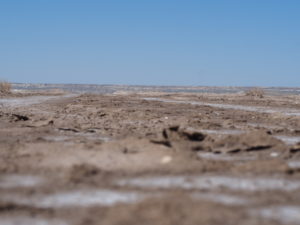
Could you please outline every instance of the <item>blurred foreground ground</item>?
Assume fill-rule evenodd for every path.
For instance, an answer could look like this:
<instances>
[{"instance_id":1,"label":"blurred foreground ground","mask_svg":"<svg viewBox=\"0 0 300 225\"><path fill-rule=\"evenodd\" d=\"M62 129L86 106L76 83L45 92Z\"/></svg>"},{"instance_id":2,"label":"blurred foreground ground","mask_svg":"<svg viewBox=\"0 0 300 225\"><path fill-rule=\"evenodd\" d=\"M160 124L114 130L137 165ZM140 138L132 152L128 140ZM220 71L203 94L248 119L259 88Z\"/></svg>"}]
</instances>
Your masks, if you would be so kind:
<instances>
[{"instance_id":1,"label":"blurred foreground ground","mask_svg":"<svg viewBox=\"0 0 300 225\"><path fill-rule=\"evenodd\" d=\"M242 92L226 93L187 93L137 92L124 90L111 93L99 94L65 94L58 91L43 93L25 94L19 93L17 97L4 96L0 101L0 224L111 224L115 225L136 224L177 225L212 224L292 224L300 224L300 95L290 94L266 95L262 97L246 95Z\"/></svg>"}]
</instances>

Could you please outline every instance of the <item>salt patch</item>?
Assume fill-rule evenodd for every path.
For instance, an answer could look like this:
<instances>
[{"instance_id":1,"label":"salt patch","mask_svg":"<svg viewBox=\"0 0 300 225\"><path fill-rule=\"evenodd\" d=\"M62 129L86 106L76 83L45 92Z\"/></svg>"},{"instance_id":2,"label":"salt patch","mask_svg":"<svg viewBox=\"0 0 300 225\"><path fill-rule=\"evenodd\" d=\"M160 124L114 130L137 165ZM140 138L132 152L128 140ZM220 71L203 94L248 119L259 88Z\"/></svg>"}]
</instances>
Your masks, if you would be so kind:
<instances>
[{"instance_id":1,"label":"salt patch","mask_svg":"<svg viewBox=\"0 0 300 225\"><path fill-rule=\"evenodd\" d=\"M245 133L245 131L239 130L206 130L204 129L199 131L209 134L226 135L236 135L240 134ZM282 141L289 145L293 145L295 144L300 143L300 137L298 136L289 136L279 135L275 135L274 137L281 140Z\"/></svg>"},{"instance_id":2,"label":"salt patch","mask_svg":"<svg viewBox=\"0 0 300 225\"><path fill-rule=\"evenodd\" d=\"M233 205L231 206L240 205L248 205L250 201L247 199L240 197L232 195L223 194L217 193L196 193L192 194L192 197L197 199L206 200L214 202L219 203L226 205Z\"/></svg>"},{"instance_id":3,"label":"salt patch","mask_svg":"<svg viewBox=\"0 0 300 225\"><path fill-rule=\"evenodd\" d=\"M300 189L300 181L292 181L284 179L279 178L275 179L269 178L244 178L240 177L220 176L158 176L156 177L147 177L124 179L120 180L115 183L121 186L129 186L147 188L161 188L165 189L176 188L188 189L213 190L222 188L226 188L230 190L253 191L280 190L287 191L291 191L295 190Z\"/></svg>"},{"instance_id":4,"label":"salt patch","mask_svg":"<svg viewBox=\"0 0 300 225\"><path fill-rule=\"evenodd\" d=\"M156 98L144 98L144 100L153 101L157 101L169 103L177 103L188 104L205 106L209 106L217 108L238 110L254 112L265 113L281 113L287 116L300 116L300 111L296 109L283 109L267 107L255 106L254 106L235 105L229 104L209 103L205 102L193 101L185 101L175 100Z\"/></svg>"},{"instance_id":5,"label":"salt patch","mask_svg":"<svg viewBox=\"0 0 300 225\"><path fill-rule=\"evenodd\" d=\"M111 139L113 138L107 137L102 136L95 134L81 133L77 133L74 135L84 137L88 139L89 140L93 140L98 141L96 140L106 142L113 140Z\"/></svg>"},{"instance_id":6,"label":"salt patch","mask_svg":"<svg viewBox=\"0 0 300 225\"><path fill-rule=\"evenodd\" d=\"M299 169L300 167L300 161L289 161L288 164L289 167L293 169Z\"/></svg>"},{"instance_id":7,"label":"salt patch","mask_svg":"<svg viewBox=\"0 0 300 225\"><path fill-rule=\"evenodd\" d=\"M259 216L263 218L264 218L277 221L282 223L285 224L300 224L300 207L298 206L275 206L277 207L273 207L263 208L259 210L255 210L251 212L252 215Z\"/></svg>"},{"instance_id":8,"label":"salt patch","mask_svg":"<svg viewBox=\"0 0 300 225\"><path fill-rule=\"evenodd\" d=\"M44 183L44 179L41 178L41 177L29 175L4 175L0 176L0 188L8 188L29 187L33 187L41 184Z\"/></svg>"},{"instance_id":9,"label":"salt patch","mask_svg":"<svg viewBox=\"0 0 300 225\"><path fill-rule=\"evenodd\" d=\"M0 217L0 225L68 225L68 223L58 219L49 219L37 218L23 217L17 216L11 217L5 216L7 217Z\"/></svg>"},{"instance_id":10,"label":"salt patch","mask_svg":"<svg viewBox=\"0 0 300 225\"><path fill-rule=\"evenodd\" d=\"M111 138L107 137L100 136L96 135L92 135L83 133L79 133L72 136L46 136L42 138L47 141L60 142L72 141L73 138L77 138L78 136L86 138L87 140L100 141L107 142L111 140Z\"/></svg>"},{"instance_id":11,"label":"salt patch","mask_svg":"<svg viewBox=\"0 0 300 225\"><path fill-rule=\"evenodd\" d=\"M248 126L255 127L260 127L268 129L283 129L283 127L279 126L270 125L258 123L247 123Z\"/></svg>"},{"instance_id":12,"label":"salt patch","mask_svg":"<svg viewBox=\"0 0 300 225\"><path fill-rule=\"evenodd\" d=\"M255 160L256 158L257 157L245 156L235 156L226 154L217 154L209 152L200 152L197 154L199 158L205 159L219 161L244 161Z\"/></svg>"},{"instance_id":13,"label":"salt patch","mask_svg":"<svg viewBox=\"0 0 300 225\"><path fill-rule=\"evenodd\" d=\"M62 98L75 97L79 95L72 94L68 94L70 95L58 96L36 96L17 98L6 98L0 99L0 105L12 107L28 106L30 105L37 104L50 100L58 99Z\"/></svg>"},{"instance_id":14,"label":"salt patch","mask_svg":"<svg viewBox=\"0 0 300 225\"><path fill-rule=\"evenodd\" d=\"M47 141L62 142L70 140L70 137L64 136L46 136L42 138Z\"/></svg>"},{"instance_id":15,"label":"salt patch","mask_svg":"<svg viewBox=\"0 0 300 225\"><path fill-rule=\"evenodd\" d=\"M231 135L240 134L244 133L244 131L238 130L210 130L202 129L201 131L208 134L214 134L227 135Z\"/></svg>"},{"instance_id":16,"label":"salt patch","mask_svg":"<svg viewBox=\"0 0 300 225\"><path fill-rule=\"evenodd\" d=\"M82 206L80 207L86 206L84 207L99 205L105 206L109 206L113 205L117 203L130 203L135 202L141 198L139 194L132 192L120 192L109 190L98 190L94 191L74 191L56 194L47 196L42 198L37 202L34 203L34 205L44 208L59 207Z\"/></svg>"},{"instance_id":17,"label":"salt patch","mask_svg":"<svg viewBox=\"0 0 300 225\"><path fill-rule=\"evenodd\" d=\"M22 205L34 206L40 208L52 208L75 207L80 207L103 206L110 206L114 205L118 203L132 203L142 199L146 196L135 192L122 192L110 190L78 190L74 191L64 192L42 196L37 196L27 197L12 195L1 196L0 200Z\"/></svg>"},{"instance_id":18,"label":"salt patch","mask_svg":"<svg viewBox=\"0 0 300 225\"><path fill-rule=\"evenodd\" d=\"M274 136L277 138L281 140L287 144L292 145L296 144L300 142L300 137L298 136L292 136L294 137L289 136L285 136L277 135L279 136Z\"/></svg>"}]
</instances>

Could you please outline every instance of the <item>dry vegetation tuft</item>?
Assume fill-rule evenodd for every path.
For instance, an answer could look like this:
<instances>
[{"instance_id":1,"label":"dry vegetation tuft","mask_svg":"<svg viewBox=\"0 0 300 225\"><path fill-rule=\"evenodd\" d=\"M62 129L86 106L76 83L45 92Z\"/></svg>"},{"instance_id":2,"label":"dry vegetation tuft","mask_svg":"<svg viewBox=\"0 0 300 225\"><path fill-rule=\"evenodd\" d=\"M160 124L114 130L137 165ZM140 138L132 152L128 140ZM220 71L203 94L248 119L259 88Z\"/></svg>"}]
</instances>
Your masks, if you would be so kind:
<instances>
[{"instance_id":1,"label":"dry vegetation tuft","mask_svg":"<svg viewBox=\"0 0 300 225\"><path fill-rule=\"evenodd\" d=\"M245 95L248 96L253 97L264 98L265 94L264 90L260 88L253 88L245 92Z\"/></svg>"},{"instance_id":2,"label":"dry vegetation tuft","mask_svg":"<svg viewBox=\"0 0 300 225\"><path fill-rule=\"evenodd\" d=\"M3 81L0 81L0 93L3 94L9 94L11 91L11 84L7 82Z\"/></svg>"}]
</instances>

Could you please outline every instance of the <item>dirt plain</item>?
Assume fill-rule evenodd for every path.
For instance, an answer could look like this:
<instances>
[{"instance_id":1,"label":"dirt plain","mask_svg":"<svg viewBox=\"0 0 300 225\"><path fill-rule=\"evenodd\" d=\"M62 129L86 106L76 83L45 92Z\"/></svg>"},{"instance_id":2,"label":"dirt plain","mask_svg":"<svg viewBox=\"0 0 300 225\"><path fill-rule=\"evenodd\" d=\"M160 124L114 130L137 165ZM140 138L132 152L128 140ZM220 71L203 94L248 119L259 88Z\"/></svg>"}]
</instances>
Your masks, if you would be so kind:
<instances>
[{"instance_id":1,"label":"dirt plain","mask_svg":"<svg viewBox=\"0 0 300 225\"><path fill-rule=\"evenodd\" d=\"M0 101L0 224L105 224L119 225L150 224L162 225L229 224L263 225L280 224L300 224L300 95L274 95L254 96L238 93L219 94L203 93L116 92L112 94L73 94L48 93L20 94L13 96L3 96Z\"/></svg>"}]
</instances>

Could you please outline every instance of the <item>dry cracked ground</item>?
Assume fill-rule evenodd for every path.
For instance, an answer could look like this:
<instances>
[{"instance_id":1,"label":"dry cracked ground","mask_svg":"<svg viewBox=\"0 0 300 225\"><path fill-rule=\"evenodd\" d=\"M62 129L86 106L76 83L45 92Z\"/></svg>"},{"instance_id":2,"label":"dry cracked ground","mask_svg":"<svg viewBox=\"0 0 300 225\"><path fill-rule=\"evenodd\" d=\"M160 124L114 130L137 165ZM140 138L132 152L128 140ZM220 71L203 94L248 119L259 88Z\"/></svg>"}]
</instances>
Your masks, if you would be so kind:
<instances>
[{"instance_id":1,"label":"dry cracked ground","mask_svg":"<svg viewBox=\"0 0 300 225\"><path fill-rule=\"evenodd\" d=\"M41 95L35 95L0 98L0 225L71 224L79 225L88 224L121 225L148 224L163 225L228 224L265 225L282 224L295 225L300 223L300 95L288 95L256 97L241 94L227 94L141 93L137 94L123 93L106 95L86 94Z\"/></svg>"}]
</instances>

